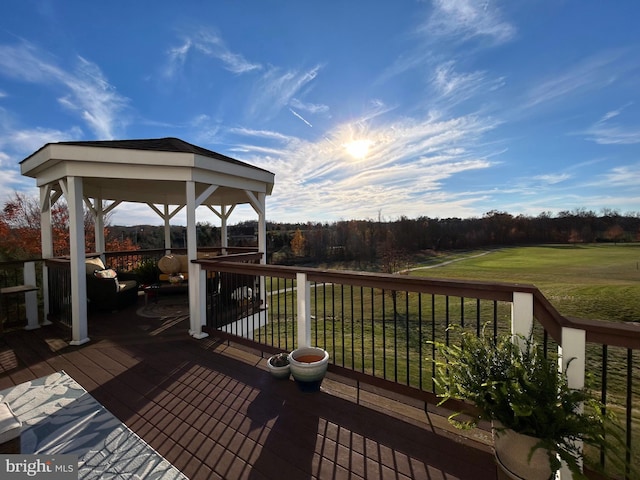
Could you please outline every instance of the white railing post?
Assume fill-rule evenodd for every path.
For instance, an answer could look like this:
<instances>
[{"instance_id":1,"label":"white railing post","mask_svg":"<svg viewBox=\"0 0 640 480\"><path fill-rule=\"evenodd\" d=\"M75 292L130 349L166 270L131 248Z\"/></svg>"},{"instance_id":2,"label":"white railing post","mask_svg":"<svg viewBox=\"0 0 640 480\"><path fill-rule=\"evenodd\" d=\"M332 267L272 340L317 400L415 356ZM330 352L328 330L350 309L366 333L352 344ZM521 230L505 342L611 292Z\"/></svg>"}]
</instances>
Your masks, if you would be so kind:
<instances>
[{"instance_id":1,"label":"white railing post","mask_svg":"<svg viewBox=\"0 0 640 480\"><path fill-rule=\"evenodd\" d=\"M196 339L202 339L208 337L208 333L202 331L202 326L206 324L206 283L207 271L202 268L200 264L196 264L189 262L189 289L193 288L195 299L194 303L190 303L190 324L189 334ZM194 305L197 309L197 312L191 310ZM192 294L190 291L190 300Z\"/></svg>"},{"instance_id":2,"label":"white railing post","mask_svg":"<svg viewBox=\"0 0 640 480\"><path fill-rule=\"evenodd\" d=\"M27 319L27 325L25 328L28 330L39 328L37 290L25 293L25 311ZM25 262L23 267L24 285L36 285L36 275L35 262Z\"/></svg>"},{"instance_id":3,"label":"white railing post","mask_svg":"<svg viewBox=\"0 0 640 480\"><path fill-rule=\"evenodd\" d=\"M517 292L513 292L513 301L511 307L511 329L512 335L517 336L516 340L521 347L524 347L522 340L519 336L529 338L533 325L533 296L531 293Z\"/></svg>"},{"instance_id":4,"label":"white railing post","mask_svg":"<svg viewBox=\"0 0 640 480\"><path fill-rule=\"evenodd\" d=\"M297 321L298 331L297 346L298 348L311 346L311 336L310 291L310 284L307 280L307 275L304 273L297 273L296 277L297 287Z\"/></svg>"},{"instance_id":5,"label":"white railing post","mask_svg":"<svg viewBox=\"0 0 640 480\"><path fill-rule=\"evenodd\" d=\"M585 385L586 351L586 331L578 329L563 327L561 344L558 348L559 357L558 362L558 367L560 374L566 374L567 378L568 387L574 389L583 389ZM564 462L556 477L557 480L571 480L573 476ZM575 444L582 450L582 442L579 441ZM580 405L578 410L582 410L583 406Z\"/></svg>"}]
</instances>

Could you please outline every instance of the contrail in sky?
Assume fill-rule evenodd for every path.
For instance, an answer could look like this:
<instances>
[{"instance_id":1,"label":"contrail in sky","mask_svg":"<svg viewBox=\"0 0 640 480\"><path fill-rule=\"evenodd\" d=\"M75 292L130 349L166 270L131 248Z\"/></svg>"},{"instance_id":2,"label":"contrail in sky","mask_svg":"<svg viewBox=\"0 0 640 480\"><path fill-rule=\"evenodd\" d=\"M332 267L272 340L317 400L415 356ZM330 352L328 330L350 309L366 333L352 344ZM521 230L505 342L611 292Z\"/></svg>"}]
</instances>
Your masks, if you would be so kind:
<instances>
[{"instance_id":1,"label":"contrail in sky","mask_svg":"<svg viewBox=\"0 0 640 480\"><path fill-rule=\"evenodd\" d=\"M313 127L313 125L305 119L299 114L289 107L290 112L295 116L301 120L310 127Z\"/></svg>"}]
</instances>

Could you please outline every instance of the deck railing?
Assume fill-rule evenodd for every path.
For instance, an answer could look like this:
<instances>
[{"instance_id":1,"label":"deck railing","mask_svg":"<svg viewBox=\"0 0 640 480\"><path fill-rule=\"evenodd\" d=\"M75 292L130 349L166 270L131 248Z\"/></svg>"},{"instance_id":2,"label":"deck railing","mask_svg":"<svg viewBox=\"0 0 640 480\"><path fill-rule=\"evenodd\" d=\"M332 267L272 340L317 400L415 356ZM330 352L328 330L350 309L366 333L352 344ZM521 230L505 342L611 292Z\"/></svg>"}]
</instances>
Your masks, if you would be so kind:
<instances>
[{"instance_id":1,"label":"deck railing","mask_svg":"<svg viewBox=\"0 0 640 480\"><path fill-rule=\"evenodd\" d=\"M37 327L43 311L42 304L42 297L38 294L42 284L41 273L41 259L35 259L26 261L20 261L0 262L0 333L5 329L22 327L33 328Z\"/></svg>"},{"instance_id":2,"label":"deck railing","mask_svg":"<svg viewBox=\"0 0 640 480\"><path fill-rule=\"evenodd\" d=\"M640 368L640 324L626 324L562 317L536 287L529 285L432 279L400 275L326 270L209 260L198 262L202 269L234 275L254 276L264 288L266 323L257 315L245 316L243 327L236 332L221 328L214 333L258 348L266 352L290 351L305 343L322 347L330 353L330 371L352 379L433 403L439 400L432 379L437 352L432 342L455 343L462 332L471 330L478 334L487 327L492 334L513 331L528 333L530 325L525 317L532 316L534 334L551 355L557 355L564 344L563 361L581 355L586 368L571 365L569 380L579 387L586 371L594 374L594 384L604 404L616 413L626 436L627 465L638 464L640 460ZM605 458L605 452L588 452L590 457L600 461L606 471L611 469ZM630 472L616 472L629 479Z\"/></svg>"}]
</instances>

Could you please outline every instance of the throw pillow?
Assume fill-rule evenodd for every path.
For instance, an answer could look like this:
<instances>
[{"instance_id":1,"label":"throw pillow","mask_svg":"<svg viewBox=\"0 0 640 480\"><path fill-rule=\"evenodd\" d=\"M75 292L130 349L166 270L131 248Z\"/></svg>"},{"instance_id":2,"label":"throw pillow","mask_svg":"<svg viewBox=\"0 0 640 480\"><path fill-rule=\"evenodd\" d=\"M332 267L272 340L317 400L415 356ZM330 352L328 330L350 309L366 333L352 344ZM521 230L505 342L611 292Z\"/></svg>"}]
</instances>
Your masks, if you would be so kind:
<instances>
[{"instance_id":1,"label":"throw pillow","mask_svg":"<svg viewBox=\"0 0 640 480\"><path fill-rule=\"evenodd\" d=\"M102 261L100 257L96 257L94 258L90 258L85 260L86 268L86 273L89 275L93 273L97 269L101 270L105 269L105 266Z\"/></svg>"},{"instance_id":2,"label":"throw pillow","mask_svg":"<svg viewBox=\"0 0 640 480\"><path fill-rule=\"evenodd\" d=\"M114 279L117 277L117 273L115 270L111 269L104 269L102 270L96 270L95 269L94 274L97 278L106 279Z\"/></svg>"}]
</instances>

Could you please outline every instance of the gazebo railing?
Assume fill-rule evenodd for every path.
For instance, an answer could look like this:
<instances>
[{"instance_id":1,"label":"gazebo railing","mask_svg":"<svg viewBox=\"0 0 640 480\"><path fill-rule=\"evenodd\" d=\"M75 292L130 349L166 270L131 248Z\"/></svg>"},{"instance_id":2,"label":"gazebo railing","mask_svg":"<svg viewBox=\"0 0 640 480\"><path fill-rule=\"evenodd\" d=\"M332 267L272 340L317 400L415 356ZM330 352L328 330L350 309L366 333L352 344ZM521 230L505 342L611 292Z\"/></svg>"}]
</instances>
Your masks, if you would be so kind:
<instances>
[{"instance_id":1,"label":"gazebo railing","mask_svg":"<svg viewBox=\"0 0 640 480\"><path fill-rule=\"evenodd\" d=\"M56 321L70 328L72 325L71 283L71 278L70 263L68 259L60 258L44 260L47 268L48 286L48 306L47 319L51 321Z\"/></svg>"}]
</instances>

